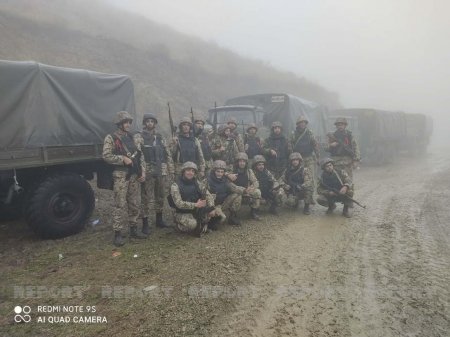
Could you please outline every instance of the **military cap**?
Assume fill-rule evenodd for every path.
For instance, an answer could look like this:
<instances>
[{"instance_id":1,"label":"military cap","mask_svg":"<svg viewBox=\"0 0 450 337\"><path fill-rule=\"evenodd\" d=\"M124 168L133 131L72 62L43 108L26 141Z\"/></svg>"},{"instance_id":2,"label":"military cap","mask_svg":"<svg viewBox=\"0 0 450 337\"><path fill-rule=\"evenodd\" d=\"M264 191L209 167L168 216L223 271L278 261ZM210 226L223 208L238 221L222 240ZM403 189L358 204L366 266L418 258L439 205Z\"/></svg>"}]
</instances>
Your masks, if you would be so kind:
<instances>
[{"instance_id":1,"label":"military cap","mask_svg":"<svg viewBox=\"0 0 450 337\"><path fill-rule=\"evenodd\" d=\"M213 170L221 169L226 170L227 166L225 162L221 160L217 160L215 161L214 161L212 166Z\"/></svg>"},{"instance_id":2,"label":"military cap","mask_svg":"<svg viewBox=\"0 0 450 337\"><path fill-rule=\"evenodd\" d=\"M249 161L248 160L248 155L244 152L239 152L236 156L236 161L241 160Z\"/></svg>"},{"instance_id":3,"label":"military cap","mask_svg":"<svg viewBox=\"0 0 450 337\"><path fill-rule=\"evenodd\" d=\"M258 129L255 123L251 123L251 125L250 123L246 130L247 132L252 128L256 129L257 132L258 130Z\"/></svg>"},{"instance_id":4,"label":"military cap","mask_svg":"<svg viewBox=\"0 0 450 337\"><path fill-rule=\"evenodd\" d=\"M309 122L308 120L305 116L301 115L303 116L299 116L296 122L296 124L299 124L301 122L305 122L307 125Z\"/></svg>"},{"instance_id":5,"label":"military cap","mask_svg":"<svg viewBox=\"0 0 450 337\"><path fill-rule=\"evenodd\" d=\"M198 169L197 165L193 162L192 162L189 161L185 162L182 166L181 170L183 171L187 169L195 169L193 170L198 171Z\"/></svg>"},{"instance_id":6,"label":"military cap","mask_svg":"<svg viewBox=\"0 0 450 337\"><path fill-rule=\"evenodd\" d=\"M294 152L290 154L289 159L290 161L295 160L303 160L303 159L300 153L296 152Z\"/></svg>"},{"instance_id":7,"label":"military cap","mask_svg":"<svg viewBox=\"0 0 450 337\"><path fill-rule=\"evenodd\" d=\"M320 165L322 169L325 169L325 166L329 163L330 163L334 164L334 160L330 158L325 158L320 161Z\"/></svg>"},{"instance_id":8,"label":"military cap","mask_svg":"<svg viewBox=\"0 0 450 337\"><path fill-rule=\"evenodd\" d=\"M130 124L133 120L133 117L126 111L120 111L119 113L118 111L114 119L114 124L118 125L121 124L126 121L130 121Z\"/></svg>"},{"instance_id":9,"label":"military cap","mask_svg":"<svg viewBox=\"0 0 450 337\"><path fill-rule=\"evenodd\" d=\"M259 163L266 163L266 160L264 156L262 155L255 155L253 159L253 165L255 165Z\"/></svg>"},{"instance_id":10,"label":"military cap","mask_svg":"<svg viewBox=\"0 0 450 337\"><path fill-rule=\"evenodd\" d=\"M347 119L343 117L339 117L337 118L336 119L336 120L334 124L335 125L339 123L342 123L346 125L348 124Z\"/></svg>"},{"instance_id":11,"label":"military cap","mask_svg":"<svg viewBox=\"0 0 450 337\"><path fill-rule=\"evenodd\" d=\"M155 115L151 113L145 113L143 117L143 124L145 124L146 120L151 119L153 119L157 125L158 121Z\"/></svg>"},{"instance_id":12,"label":"military cap","mask_svg":"<svg viewBox=\"0 0 450 337\"><path fill-rule=\"evenodd\" d=\"M192 127L192 123L190 118L188 117L183 117L180 122L179 125L179 126L181 130L181 125L183 124L187 124Z\"/></svg>"},{"instance_id":13,"label":"military cap","mask_svg":"<svg viewBox=\"0 0 450 337\"><path fill-rule=\"evenodd\" d=\"M271 126L272 129L276 127L278 127L282 128L282 123L278 121L274 121Z\"/></svg>"}]
</instances>

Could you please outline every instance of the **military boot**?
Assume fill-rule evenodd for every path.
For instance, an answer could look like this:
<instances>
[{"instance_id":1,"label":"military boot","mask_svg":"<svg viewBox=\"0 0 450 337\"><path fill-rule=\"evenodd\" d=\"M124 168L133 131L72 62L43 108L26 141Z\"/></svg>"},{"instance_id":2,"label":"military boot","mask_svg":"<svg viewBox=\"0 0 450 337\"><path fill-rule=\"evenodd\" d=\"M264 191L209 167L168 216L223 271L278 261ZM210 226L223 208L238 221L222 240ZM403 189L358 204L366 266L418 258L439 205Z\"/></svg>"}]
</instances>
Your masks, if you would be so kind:
<instances>
[{"instance_id":1,"label":"military boot","mask_svg":"<svg viewBox=\"0 0 450 337\"><path fill-rule=\"evenodd\" d=\"M218 216L214 217L210 220L208 224L208 228L212 230L213 231L217 230L218 229L218 225L220 221L220 217L216 217Z\"/></svg>"},{"instance_id":2,"label":"military boot","mask_svg":"<svg viewBox=\"0 0 450 337\"><path fill-rule=\"evenodd\" d=\"M348 218L351 218L352 216L349 210L349 206L348 205L344 205L342 214L344 214L342 215Z\"/></svg>"},{"instance_id":3,"label":"military boot","mask_svg":"<svg viewBox=\"0 0 450 337\"><path fill-rule=\"evenodd\" d=\"M258 209L254 208L251 208L250 215L253 220L255 220L259 221L260 219L260 217L258 213Z\"/></svg>"},{"instance_id":4,"label":"military boot","mask_svg":"<svg viewBox=\"0 0 450 337\"><path fill-rule=\"evenodd\" d=\"M328 210L327 208L326 214L330 214L333 213L334 209L336 208L336 204L333 202L334 203L329 203Z\"/></svg>"},{"instance_id":5,"label":"military boot","mask_svg":"<svg viewBox=\"0 0 450 337\"><path fill-rule=\"evenodd\" d=\"M311 213L310 210L310 206L307 202L306 204L305 202L303 210L303 214L308 215L312 214Z\"/></svg>"},{"instance_id":6,"label":"military boot","mask_svg":"<svg viewBox=\"0 0 450 337\"><path fill-rule=\"evenodd\" d=\"M150 227L148 222L148 218L146 217L145 216L142 220L143 225L142 229L142 233L146 235L150 235Z\"/></svg>"},{"instance_id":7,"label":"military boot","mask_svg":"<svg viewBox=\"0 0 450 337\"><path fill-rule=\"evenodd\" d=\"M162 212L158 212L157 214L156 212L156 226L160 228L169 228L169 227L165 221L164 221L162 216Z\"/></svg>"},{"instance_id":8,"label":"military boot","mask_svg":"<svg viewBox=\"0 0 450 337\"><path fill-rule=\"evenodd\" d=\"M114 235L113 244L117 247L123 246L125 243L124 239L121 234L121 231L114 231Z\"/></svg>"},{"instance_id":9,"label":"military boot","mask_svg":"<svg viewBox=\"0 0 450 337\"><path fill-rule=\"evenodd\" d=\"M146 239L147 237L148 236L142 233L138 232L137 227L138 226L130 226L130 238L141 239Z\"/></svg>"},{"instance_id":10,"label":"military boot","mask_svg":"<svg viewBox=\"0 0 450 337\"><path fill-rule=\"evenodd\" d=\"M276 207L277 207L276 203L274 202L270 205L269 212L274 215L279 215L279 214Z\"/></svg>"},{"instance_id":11,"label":"military boot","mask_svg":"<svg viewBox=\"0 0 450 337\"><path fill-rule=\"evenodd\" d=\"M241 223L235 212L230 212L230 216L228 220L229 224L233 226L240 226L241 224Z\"/></svg>"}]
</instances>

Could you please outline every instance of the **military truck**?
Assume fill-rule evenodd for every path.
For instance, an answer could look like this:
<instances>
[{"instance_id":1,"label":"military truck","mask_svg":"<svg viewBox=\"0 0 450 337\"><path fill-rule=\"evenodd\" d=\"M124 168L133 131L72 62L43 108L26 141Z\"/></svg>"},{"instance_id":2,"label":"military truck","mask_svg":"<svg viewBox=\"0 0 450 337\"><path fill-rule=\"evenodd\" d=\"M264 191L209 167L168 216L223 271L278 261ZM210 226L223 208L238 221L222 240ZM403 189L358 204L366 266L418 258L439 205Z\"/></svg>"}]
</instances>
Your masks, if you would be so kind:
<instances>
[{"instance_id":1,"label":"military truck","mask_svg":"<svg viewBox=\"0 0 450 337\"><path fill-rule=\"evenodd\" d=\"M2 95L0 107L0 214L21 212L34 232L45 238L59 238L76 233L83 229L95 206L95 200L93 190L87 180L92 180L96 175L98 187L103 188L109 187L108 175L110 171L102 159L102 146L105 135L114 130L113 119L117 112L123 110L135 115L134 89L130 78L124 75L106 74L85 70L56 67L32 62L0 61L0 91Z\"/></svg>"},{"instance_id":2,"label":"military truck","mask_svg":"<svg viewBox=\"0 0 450 337\"><path fill-rule=\"evenodd\" d=\"M416 156L424 154L430 142L433 129L433 121L430 117L423 114L417 113L406 113L406 137L403 142L402 149L403 149L413 156Z\"/></svg>"}]
</instances>

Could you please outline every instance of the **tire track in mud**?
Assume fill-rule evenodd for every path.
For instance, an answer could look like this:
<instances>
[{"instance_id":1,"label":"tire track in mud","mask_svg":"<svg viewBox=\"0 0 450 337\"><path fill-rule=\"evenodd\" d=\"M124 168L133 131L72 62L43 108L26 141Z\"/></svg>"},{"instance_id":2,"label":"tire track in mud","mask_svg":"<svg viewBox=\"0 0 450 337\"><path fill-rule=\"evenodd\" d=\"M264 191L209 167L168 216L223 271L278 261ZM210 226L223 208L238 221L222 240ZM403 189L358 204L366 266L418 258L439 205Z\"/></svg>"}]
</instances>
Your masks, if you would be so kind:
<instances>
[{"instance_id":1,"label":"tire track in mud","mask_svg":"<svg viewBox=\"0 0 450 337\"><path fill-rule=\"evenodd\" d=\"M349 220L340 216L340 207L333 216L323 216L323 210L316 206L311 217L306 217L292 212L283 216L286 225L280 224L279 233L261 256L252 275L252 285L258 289L258 298L243 298L235 312L220 321L215 331L221 336L443 336L450 331L449 309L450 260L448 244L448 232L443 229L448 221L448 214L438 214L432 207L435 190L432 179L422 180L429 165L423 163L412 167L408 166L408 173L400 164L386 169L370 168L358 172L357 195L368 207L365 211L355 208L354 217ZM443 203L443 191L438 196Z\"/></svg>"}]
</instances>

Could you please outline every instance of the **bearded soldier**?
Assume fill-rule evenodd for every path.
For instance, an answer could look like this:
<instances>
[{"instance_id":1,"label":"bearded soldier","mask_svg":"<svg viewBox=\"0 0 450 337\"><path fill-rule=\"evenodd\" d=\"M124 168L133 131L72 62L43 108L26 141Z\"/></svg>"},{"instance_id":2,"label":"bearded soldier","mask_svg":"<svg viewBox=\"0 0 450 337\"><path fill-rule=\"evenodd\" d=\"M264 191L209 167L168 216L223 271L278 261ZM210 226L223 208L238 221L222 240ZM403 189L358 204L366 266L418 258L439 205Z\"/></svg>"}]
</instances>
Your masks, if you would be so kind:
<instances>
[{"instance_id":1,"label":"bearded soldier","mask_svg":"<svg viewBox=\"0 0 450 337\"><path fill-rule=\"evenodd\" d=\"M212 145L212 152L214 160L221 160L225 162L227 166L228 170L232 170L236 157L239 152L238 147L235 140L232 136L230 127L227 125L220 125L218 131L218 133L214 139Z\"/></svg>"},{"instance_id":2,"label":"bearded soldier","mask_svg":"<svg viewBox=\"0 0 450 337\"><path fill-rule=\"evenodd\" d=\"M173 157L175 168L175 172L177 175L181 173L181 168L184 163L188 161L195 162L199 170L198 175L199 178L203 178L205 171L205 162L200 142L194 136L192 130L192 125L191 121L188 117L184 117L179 124L179 131L177 136L173 139L172 143L171 150Z\"/></svg>"},{"instance_id":3,"label":"bearded soldier","mask_svg":"<svg viewBox=\"0 0 450 337\"><path fill-rule=\"evenodd\" d=\"M145 113L143 119L143 128L142 132L134 135L140 145L146 162L146 180L141 189L142 211L142 215L143 227L142 232L145 234L150 234L150 230L149 217L152 213L156 213L156 226L161 228L168 227L163 218L163 209L165 193L166 181L168 173L172 178L174 174L174 167L171 154L166 142L162 135L155 131L158 123L156 116L150 113Z\"/></svg>"},{"instance_id":4,"label":"bearded soldier","mask_svg":"<svg viewBox=\"0 0 450 337\"><path fill-rule=\"evenodd\" d=\"M104 138L103 155L103 159L108 163L114 166L113 174L114 186L114 207L112 212L114 236L113 243L116 246L121 246L125 243L122 234L124 223L128 220L131 238L146 238L147 236L138 232L137 227L137 220L139 213L139 205L140 183L145 181L145 176L146 168L140 145L129 132L133 119L129 113L125 111L118 112L114 121L118 129L113 134L109 134Z\"/></svg>"},{"instance_id":5,"label":"bearded soldier","mask_svg":"<svg viewBox=\"0 0 450 337\"><path fill-rule=\"evenodd\" d=\"M237 122L236 118L233 117L228 120L227 125L230 127L231 135L236 142L237 147L239 152L244 152L244 144L243 139L241 135L238 131L237 126Z\"/></svg>"},{"instance_id":6,"label":"bearded soldier","mask_svg":"<svg viewBox=\"0 0 450 337\"><path fill-rule=\"evenodd\" d=\"M288 159L290 152L290 147L289 143L286 138L282 133L282 125L279 121L274 121L271 126L271 133L269 137L264 141L264 154L267 159L267 167L275 177L277 179L279 179L286 168L288 163Z\"/></svg>"},{"instance_id":7,"label":"bearded soldier","mask_svg":"<svg viewBox=\"0 0 450 337\"><path fill-rule=\"evenodd\" d=\"M321 167L323 171L319 180L319 184L317 190L319 196L317 199L317 203L325 207L328 207L327 214L331 214L336 207L336 202L340 202L344 204L343 211L343 216L350 218L351 214L349 210L352 207L353 203L347 196L351 198L353 197L353 185L348 175L345 170L335 169L333 160L329 158L324 158L321 163Z\"/></svg>"},{"instance_id":8,"label":"bearded soldier","mask_svg":"<svg viewBox=\"0 0 450 337\"><path fill-rule=\"evenodd\" d=\"M204 130L205 122L203 119L197 118L194 122L195 126L194 128L195 132L195 136L198 140L200 142L205 162L205 177L207 176L212 166L213 159L212 156L212 151L210 143L210 139L208 133Z\"/></svg>"},{"instance_id":9,"label":"bearded soldier","mask_svg":"<svg viewBox=\"0 0 450 337\"><path fill-rule=\"evenodd\" d=\"M336 132L328 134L328 146L327 151L331 153L331 158L334 162L334 167L338 170L345 170L351 179L353 179L353 168L360 162L360 153L358 145L351 131L346 129L348 123L346 118L338 117L335 122Z\"/></svg>"},{"instance_id":10,"label":"bearded soldier","mask_svg":"<svg viewBox=\"0 0 450 337\"><path fill-rule=\"evenodd\" d=\"M245 152L246 152L248 156L250 161L252 161L255 156L258 155L262 155L263 153L262 144L261 140L256 134L258 130L256 124L252 123L247 127L247 133L244 138L244 142Z\"/></svg>"},{"instance_id":11,"label":"bearded soldier","mask_svg":"<svg viewBox=\"0 0 450 337\"><path fill-rule=\"evenodd\" d=\"M262 199L263 199L270 204L269 212L275 215L278 215L277 206L281 205L281 192L283 191L274 176L265 167L266 159L261 155L256 155L253 159L253 171L258 181Z\"/></svg>"},{"instance_id":12,"label":"bearded soldier","mask_svg":"<svg viewBox=\"0 0 450 337\"><path fill-rule=\"evenodd\" d=\"M313 178L309 170L302 165L302 157L300 153L294 152L289 156L290 163L280 180L280 182L287 196L285 202L288 207L297 208L300 200L304 200L303 214L310 215L310 204L312 204L313 194Z\"/></svg>"}]
</instances>

